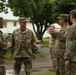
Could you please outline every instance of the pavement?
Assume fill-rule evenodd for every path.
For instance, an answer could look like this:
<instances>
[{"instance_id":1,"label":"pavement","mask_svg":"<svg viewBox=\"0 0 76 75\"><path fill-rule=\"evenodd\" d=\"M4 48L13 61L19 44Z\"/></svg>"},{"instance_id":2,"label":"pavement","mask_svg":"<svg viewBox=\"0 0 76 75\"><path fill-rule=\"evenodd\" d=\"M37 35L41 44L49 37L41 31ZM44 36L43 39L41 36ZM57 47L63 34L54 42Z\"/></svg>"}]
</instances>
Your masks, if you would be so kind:
<instances>
[{"instance_id":1,"label":"pavement","mask_svg":"<svg viewBox=\"0 0 76 75\"><path fill-rule=\"evenodd\" d=\"M41 58L37 58L34 60L33 60L32 64L33 62L33 67L32 72L33 74L47 72L51 72L47 69L51 68L49 67L52 66L52 62L49 48L43 48L39 50L38 51L39 54L42 54L46 57ZM8 61L10 62L6 62L5 65L7 70L6 71L6 75L13 75L13 61ZM20 72L20 75L25 75L24 70L24 65L22 65L22 68Z\"/></svg>"}]
</instances>

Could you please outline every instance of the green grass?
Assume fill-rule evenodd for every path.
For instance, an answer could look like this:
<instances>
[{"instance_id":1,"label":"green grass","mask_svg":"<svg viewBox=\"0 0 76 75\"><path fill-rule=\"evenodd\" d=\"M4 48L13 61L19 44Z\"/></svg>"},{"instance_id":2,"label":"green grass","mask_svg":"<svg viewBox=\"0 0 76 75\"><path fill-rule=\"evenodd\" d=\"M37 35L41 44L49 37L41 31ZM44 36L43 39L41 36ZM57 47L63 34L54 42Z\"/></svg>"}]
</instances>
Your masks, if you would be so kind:
<instances>
[{"instance_id":1,"label":"green grass","mask_svg":"<svg viewBox=\"0 0 76 75\"><path fill-rule=\"evenodd\" d=\"M43 47L49 47L49 38L43 38Z\"/></svg>"},{"instance_id":2,"label":"green grass","mask_svg":"<svg viewBox=\"0 0 76 75\"><path fill-rule=\"evenodd\" d=\"M44 58L46 56L43 54L37 54L37 58Z\"/></svg>"},{"instance_id":3,"label":"green grass","mask_svg":"<svg viewBox=\"0 0 76 75\"><path fill-rule=\"evenodd\" d=\"M5 56L5 58L6 56L5 61L9 61L9 53L7 52Z\"/></svg>"},{"instance_id":4,"label":"green grass","mask_svg":"<svg viewBox=\"0 0 76 75\"><path fill-rule=\"evenodd\" d=\"M50 73L42 73L32 74L35 75L57 75L53 72L48 72Z\"/></svg>"}]
</instances>

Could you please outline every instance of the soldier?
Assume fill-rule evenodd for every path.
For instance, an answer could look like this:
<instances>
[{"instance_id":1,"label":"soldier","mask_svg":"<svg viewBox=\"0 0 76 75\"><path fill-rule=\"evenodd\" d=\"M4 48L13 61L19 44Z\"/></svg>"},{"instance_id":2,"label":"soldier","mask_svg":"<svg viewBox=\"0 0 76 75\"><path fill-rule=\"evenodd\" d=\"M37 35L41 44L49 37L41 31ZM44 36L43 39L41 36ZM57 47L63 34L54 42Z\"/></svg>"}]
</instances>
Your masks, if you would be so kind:
<instances>
[{"instance_id":1,"label":"soldier","mask_svg":"<svg viewBox=\"0 0 76 75\"><path fill-rule=\"evenodd\" d=\"M65 72L66 70L65 75L76 75L76 9L75 9L71 11L70 12L70 19L73 24L72 24L68 30L66 36L67 34L66 43L66 47L65 58L64 56L65 60Z\"/></svg>"},{"instance_id":2,"label":"soldier","mask_svg":"<svg viewBox=\"0 0 76 75\"><path fill-rule=\"evenodd\" d=\"M11 44L12 42L11 47L12 48L13 48L11 51L10 55L10 59L13 55L14 63L14 73L15 75L19 75L21 68L22 62L24 64L25 70L26 75L32 75L32 55L34 59L36 58L35 49L36 48L34 44L35 40L33 33L31 30L26 28L26 21L24 17L23 17L19 18L19 20L20 28L13 31L11 39Z\"/></svg>"},{"instance_id":3,"label":"soldier","mask_svg":"<svg viewBox=\"0 0 76 75\"><path fill-rule=\"evenodd\" d=\"M56 36L52 34L51 33L50 42L49 40L49 45L51 57L53 64L52 68L51 66L49 70L51 71L55 71L56 65L56 61L54 53L55 42ZM48 32L48 34L51 28L55 28L56 27L52 25L47 29Z\"/></svg>"},{"instance_id":4,"label":"soldier","mask_svg":"<svg viewBox=\"0 0 76 75\"><path fill-rule=\"evenodd\" d=\"M66 36L65 35L66 31L68 28L68 15L66 14L60 14L59 18L58 16L57 18L61 26L62 27L60 31L58 32L54 29L53 29L49 32L53 34L53 33L58 36L57 37L55 44L55 53L57 62L56 63L56 75L64 75L65 73L65 69L64 65L65 67L64 62L64 55L66 44L65 46L66 40Z\"/></svg>"},{"instance_id":5,"label":"soldier","mask_svg":"<svg viewBox=\"0 0 76 75\"><path fill-rule=\"evenodd\" d=\"M0 75L5 75L6 73L4 64L4 60L6 51L7 44L3 42L3 33L0 29ZM3 28L3 24L4 22L2 17L0 17L0 28Z\"/></svg>"}]
</instances>

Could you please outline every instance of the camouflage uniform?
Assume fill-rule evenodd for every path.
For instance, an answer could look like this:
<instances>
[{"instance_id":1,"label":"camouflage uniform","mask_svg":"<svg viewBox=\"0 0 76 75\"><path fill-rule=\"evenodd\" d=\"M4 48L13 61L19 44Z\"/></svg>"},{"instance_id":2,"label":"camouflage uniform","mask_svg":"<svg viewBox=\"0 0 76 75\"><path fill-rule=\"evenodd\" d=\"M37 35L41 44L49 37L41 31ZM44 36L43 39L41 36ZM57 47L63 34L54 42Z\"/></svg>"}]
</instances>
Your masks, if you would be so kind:
<instances>
[{"instance_id":1,"label":"camouflage uniform","mask_svg":"<svg viewBox=\"0 0 76 75\"><path fill-rule=\"evenodd\" d=\"M4 57L6 52L4 48L5 48L5 44L3 42L3 35L1 31L0 32L0 75L5 75L6 74L5 71L4 61Z\"/></svg>"},{"instance_id":2,"label":"camouflage uniform","mask_svg":"<svg viewBox=\"0 0 76 75\"><path fill-rule=\"evenodd\" d=\"M67 33L66 43L66 47L65 58L64 56L65 60L69 60L70 61L69 65L70 66L66 68L66 72L65 75L76 75L76 23L74 23L69 29Z\"/></svg>"},{"instance_id":3,"label":"camouflage uniform","mask_svg":"<svg viewBox=\"0 0 76 75\"><path fill-rule=\"evenodd\" d=\"M49 45L51 56L52 61L53 63L53 67L49 70L55 70L56 64L56 55L54 54L55 52L55 48L54 50L55 44L56 36L52 34L51 35Z\"/></svg>"},{"instance_id":4,"label":"camouflage uniform","mask_svg":"<svg viewBox=\"0 0 76 75\"><path fill-rule=\"evenodd\" d=\"M69 26L68 27L68 22L67 25L66 25L63 27L61 29L57 34L56 32L57 38L55 44L55 49L56 53L55 51L56 55L57 60L56 58L57 61L56 66L56 75L65 75L65 66L64 61L65 63L64 56L66 45L66 38L65 33L66 35L66 30L67 30ZM66 19L65 18L67 19L67 16L63 14L61 14L59 18L58 16L58 20L60 18Z\"/></svg>"},{"instance_id":5,"label":"camouflage uniform","mask_svg":"<svg viewBox=\"0 0 76 75\"><path fill-rule=\"evenodd\" d=\"M57 59L57 63L56 67L57 65L56 69L58 73L58 69L60 74L60 75L64 75L65 73L65 68L64 61L65 63L64 58L64 56L66 45L65 46L66 40L65 34L67 27L63 27L57 35L56 44L55 42L56 45L55 46Z\"/></svg>"},{"instance_id":6,"label":"camouflage uniform","mask_svg":"<svg viewBox=\"0 0 76 75\"><path fill-rule=\"evenodd\" d=\"M0 31L0 75L5 75L6 74L6 71L5 71L5 66L4 66L4 58L5 58L5 53L6 53L6 44L3 42L3 32L2 31ZM0 17L0 22L1 24L0 24L1 26L0 27L4 25L2 24L3 23L3 18L2 17ZM1 23L2 22L2 23ZM2 25L1 24L2 24Z\"/></svg>"},{"instance_id":7,"label":"camouflage uniform","mask_svg":"<svg viewBox=\"0 0 76 75\"><path fill-rule=\"evenodd\" d=\"M21 68L22 62L24 64L25 68L26 75L32 75L32 56L34 52L35 44L34 46L35 39L32 31L26 28L26 30L22 32L21 33L20 29L18 29L14 30L14 31L11 38L12 45L12 49L13 48L11 52L13 55L14 61L15 59L14 66L14 71L15 75L19 75L19 73Z\"/></svg>"}]
</instances>

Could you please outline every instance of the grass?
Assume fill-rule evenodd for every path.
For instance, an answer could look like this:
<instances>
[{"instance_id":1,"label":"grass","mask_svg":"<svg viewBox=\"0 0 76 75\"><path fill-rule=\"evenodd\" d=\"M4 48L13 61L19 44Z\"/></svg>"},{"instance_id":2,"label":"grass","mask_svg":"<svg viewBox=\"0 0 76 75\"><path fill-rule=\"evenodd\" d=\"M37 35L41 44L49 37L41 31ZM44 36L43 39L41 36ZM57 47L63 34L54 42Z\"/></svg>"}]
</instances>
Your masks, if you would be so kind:
<instances>
[{"instance_id":1,"label":"grass","mask_svg":"<svg viewBox=\"0 0 76 75\"><path fill-rule=\"evenodd\" d=\"M48 72L50 73L42 73L32 74L35 75L57 75L53 72Z\"/></svg>"},{"instance_id":2,"label":"grass","mask_svg":"<svg viewBox=\"0 0 76 75\"><path fill-rule=\"evenodd\" d=\"M43 54L37 54L37 58L44 58L46 56Z\"/></svg>"},{"instance_id":3,"label":"grass","mask_svg":"<svg viewBox=\"0 0 76 75\"><path fill-rule=\"evenodd\" d=\"M49 39L51 38L43 38L43 47L49 47Z\"/></svg>"},{"instance_id":4,"label":"grass","mask_svg":"<svg viewBox=\"0 0 76 75\"><path fill-rule=\"evenodd\" d=\"M7 52L5 56L5 61L9 61L9 53Z\"/></svg>"}]
</instances>

